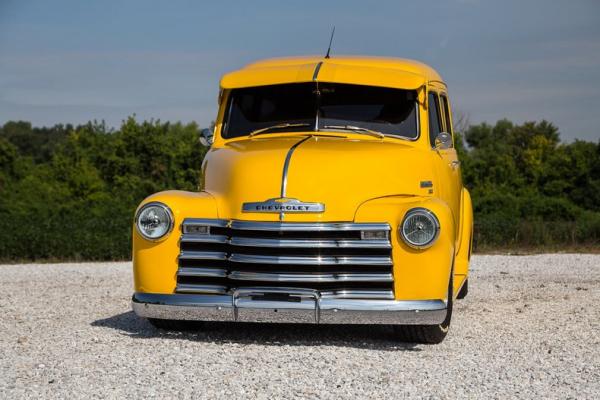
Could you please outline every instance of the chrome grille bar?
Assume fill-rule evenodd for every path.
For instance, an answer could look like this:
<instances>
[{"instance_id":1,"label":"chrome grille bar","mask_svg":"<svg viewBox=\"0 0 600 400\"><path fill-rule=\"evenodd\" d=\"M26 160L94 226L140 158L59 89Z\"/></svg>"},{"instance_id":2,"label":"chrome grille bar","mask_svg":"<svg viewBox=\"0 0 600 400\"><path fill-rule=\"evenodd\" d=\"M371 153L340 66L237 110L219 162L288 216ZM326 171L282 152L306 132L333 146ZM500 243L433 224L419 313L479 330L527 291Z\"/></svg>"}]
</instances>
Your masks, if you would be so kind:
<instances>
[{"instance_id":1,"label":"chrome grille bar","mask_svg":"<svg viewBox=\"0 0 600 400\"><path fill-rule=\"evenodd\" d=\"M217 294L227 294L227 287L218 285L211 285L189 284L184 284L178 283L176 287L176 292L179 293Z\"/></svg>"},{"instance_id":2,"label":"chrome grille bar","mask_svg":"<svg viewBox=\"0 0 600 400\"><path fill-rule=\"evenodd\" d=\"M226 220L214 219L208 219L190 218L186 218L183 223L183 225L203 225L215 227L225 227L229 225L230 221Z\"/></svg>"},{"instance_id":3,"label":"chrome grille bar","mask_svg":"<svg viewBox=\"0 0 600 400\"><path fill-rule=\"evenodd\" d=\"M327 291L321 292L321 298L332 298L355 299L387 299L394 300L394 294L392 290L351 290L346 289L342 290L332 291Z\"/></svg>"},{"instance_id":4,"label":"chrome grille bar","mask_svg":"<svg viewBox=\"0 0 600 400\"><path fill-rule=\"evenodd\" d=\"M308 274L294 273L272 273L250 272L232 271L228 276L229 279L238 280L276 282L393 282L392 274L388 273L376 274L329 273Z\"/></svg>"},{"instance_id":5,"label":"chrome grille bar","mask_svg":"<svg viewBox=\"0 0 600 400\"><path fill-rule=\"evenodd\" d=\"M201 268L179 267L177 274L178 276L197 277L207 277L220 278L227 277L227 272L225 269L207 268Z\"/></svg>"},{"instance_id":6,"label":"chrome grille bar","mask_svg":"<svg viewBox=\"0 0 600 400\"><path fill-rule=\"evenodd\" d=\"M390 226L387 224L373 223L303 223L267 222L261 222L241 221L235 220L230 223L230 227L235 230L247 230L270 231L285 231L289 232L294 231L305 231L309 232L320 231L359 231L390 230Z\"/></svg>"},{"instance_id":7,"label":"chrome grille bar","mask_svg":"<svg viewBox=\"0 0 600 400\"><path fill-rule=\"evenodd\" d=\"M179 260L227 260L227 253L221 252L214 252L208 251L204 252L198 251L181 251L179 256Z\"/></svg>"},{"instance_id":8,"label":"chrome grille bar","mask_svg":"<svg viewBox=\"0 0 600 400\"><path fill-rule=\"evenodd\" d=\"M201 243L222 243L224 244L229 242L228 236L222 235L203 235L187 234L183 234L180 239L180 242Z\"/></svg>"},{"instance_id":9,"label":"chrome grille bar","mask_svg":"<svg viewBox=\"0 0 600 400\"><path fill-rule=\"evenodd\" d=\"M230 255L229 261L236 263L272 264L312 265L392 265L391 257L386 256L378 257L364 257L360 256L352 257L339 257L321 256L317 257L291 256L267 256L259 255L239 254L235 253Z\"/></svg>"},{"instance_id":10,"label":"chrome grille bar","mask_svg":"<svg viewBox=\"0 0 600 400\"><path fill-rule=\"evenodd\" d=\"M229 243L234 246L253 247L295 248L305 248L309 247L326 248L367 248L392 249L389 240L346 240L292 239L270 239L258 238L232 237Z\"/></svg>"}]
</instances>

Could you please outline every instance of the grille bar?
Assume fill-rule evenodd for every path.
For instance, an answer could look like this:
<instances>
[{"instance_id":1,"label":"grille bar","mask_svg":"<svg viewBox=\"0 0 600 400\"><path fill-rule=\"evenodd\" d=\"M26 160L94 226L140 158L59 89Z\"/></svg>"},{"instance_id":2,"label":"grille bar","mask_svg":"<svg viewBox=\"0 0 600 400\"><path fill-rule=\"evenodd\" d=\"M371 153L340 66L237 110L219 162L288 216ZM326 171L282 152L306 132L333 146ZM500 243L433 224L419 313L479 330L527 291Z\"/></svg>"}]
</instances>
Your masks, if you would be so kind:
<instances>
[{"instance_id":1,"label":"grille bar","mask_svg":"<svg viewBox=\"0 0 600 400\"><path fill-rule=\"evenodd\" d=\"M293 256L272 256L256 255L240 254L234 253L229 257L229 261L236 263L274 264L275 265L279 264L308 265L392 265L391 257L384 256L380 257L370 256L372 257L348 257L344 256L340 257L322 256L315 257Z\"/></svg>"},{"instance_id":2,"label":"grille bar","mask_svg":"<svg viewBox=\"0 0 600 400\"><path fill-rule=\"evenodd\" d=\"M261 222L239 221L232 221L229 226L234 230L248 230L271 231L309 231L307 232L316 231L373 231L382 230L389 231L390 228L388 224L372 223L296 223L274 222Z\"/></svg>"},{"instance_id":3,"label":"grille bar","mask_svg":"<svg viewBox=\"0 0 600 400\"><path fill-rule=\"evenodd\" d=\"M176 293L187 293L210 294L226 294L228 290L227 287L219 285L208 285L192 284L178 283L176 287Z\"/></svg>"},{"instance_id":4,"label":"grille bar","mask_svg":"<svg viewBox=\"0 0 600 400\"><path fill-rule=\"evenodd\" d=\"M275 282L393 282L392 274L387 273L379 274L353 274L349 273L333 274L328 273L322 274L307 274L285 273L278 273L276 272L270 273L248 272L232 271L228 276L229 279L238 280Z\"/></svg>"},{"instance_id":5,"label":"grille bar","mask_svg":"<svg viewBox=\"0 0 600 400\"><path fill-rule=\"evenodd\" d=\"M362 299L366 298L377 299L387 299L394 300L394 292L391 290L354 290L342 289L344 290L331 291L327 291L321 292L321 298L333 298L356 299Z\"/></svg>"},{"instance_id":6,"label":"grille bar","mask_svg":"<svg viewBox=\"0 0 600 400\"><path fill-rule=\"evenodd\" d=\"M204 252L196 251L181 251L179 258L181 260L227 260L227 253L221 252L214 252L208 251Z\"/></svg>"},{"instance_id":7,"label":"grille bar","mask_svg":"<svg viewBox=\"0 0 600 400\"><path fill-rule=\"evenodd\" d=\"M220 243L224 244L229 242L228 236L222 235L203 235L187 234L183 234L179 242L198 243Z\"/></svg>"},{"instance_id":8,"label":"grille bar","mask_svg":"<svg viewBox=\"0 0 600 400\"><path fill-rule=\"evenodd\" d=\"M322 240L300 239L270 239L256 238L232 237L229 243L235 246L285 248L304 248L308 247L327 248L364 248L391 249L391 245L388 240Z\"/></svg>"},{"instance_id":9,"label":"grille bar","mask_svg":"<svg viewBox=\"0 0 600 400\"><path fill-rule=\"evenodd\" d=\"M177 274L178 276L193 277L209 277L218 278L227 277L227 272L225 269L207 268L199 268L179 267Z\"/></svg>"}]
</instances>

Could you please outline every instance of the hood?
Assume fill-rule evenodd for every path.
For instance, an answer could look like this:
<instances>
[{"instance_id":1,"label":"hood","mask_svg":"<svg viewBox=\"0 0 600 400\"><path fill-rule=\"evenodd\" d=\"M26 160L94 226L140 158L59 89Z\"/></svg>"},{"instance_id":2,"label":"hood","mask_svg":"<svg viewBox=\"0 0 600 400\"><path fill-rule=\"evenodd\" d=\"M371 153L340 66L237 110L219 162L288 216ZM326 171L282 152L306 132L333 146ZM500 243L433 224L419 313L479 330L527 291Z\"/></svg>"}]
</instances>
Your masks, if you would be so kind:
<instances>
[{"instance_id":1,"label":"hood","mask_svg":"<svg viewBox=\"0 0 600 400\"><path fill-rule=\"evenodd\" d=\"M421 181L435 181L428 153L409 143L392 139L383 141L376 138L355 139L346 137L312 136L300 135L257 138L231 142L220 148L212 148L206 156L204 167L204 189L216 198L220 218L247 220L279 221L279 214L242 212L242 204L248 202L262 202L269 199L279 198L281 194L283 169L291 149L296 145L289 157L285 197L307 202L324 203L325 212L310 214L285 213L284 221L352 221L357 208L364 202L374 198L396 195L409 195L428 196L428 189L420 187Z\"/></svg>"}]
</instances>

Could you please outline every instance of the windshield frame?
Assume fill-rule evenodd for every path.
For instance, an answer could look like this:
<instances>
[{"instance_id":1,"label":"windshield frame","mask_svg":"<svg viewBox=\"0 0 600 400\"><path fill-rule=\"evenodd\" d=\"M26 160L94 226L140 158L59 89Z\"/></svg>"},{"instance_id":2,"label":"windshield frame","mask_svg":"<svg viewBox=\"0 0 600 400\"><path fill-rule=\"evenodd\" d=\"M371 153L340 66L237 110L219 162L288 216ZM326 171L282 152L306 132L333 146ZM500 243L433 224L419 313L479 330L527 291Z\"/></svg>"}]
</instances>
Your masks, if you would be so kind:
<instances>
[{"instance_id":1,"label":"windshield frame","mask_svg":"<svg viewBox=\"0 0 600 400\"><path fill-rule=\"evenodd\" d=\"M265 132L258 135L264 139L271 135L302 133L315 133L313 134L332 132L361 135L368 135L358 131L353 132L348 130L339 130L320 127L313 123L308 126L302 129L296 129L280 131L276 130L272 132ZM223 140L227 141L245 138L249 138L249 134L230 137L224 135L229 130L229 123L233 107L232 105L233 99L232 93L236 89L226 91L226 100L224 103L225 110L222 114L222 121L219 135ZM417 95L414 100L415 114L415 127L416 135L413 137L391 134L382 132L385 137L389 137L406 141L415 142L421 138L422 129L421 128L421 104ZM316 113L313 122L319 122L318 113ZM352 121L356 126L360 127L360 121ZM261 85L257 86L251 86L256 88L264 86L276 86L274 85ZM307 84L312 83L330 83L328 82L316 82L308 81ZM378 87L369 85L357 85L355 86ZM389 88L400 90L409 90L411 89Z\"/></svg>"}]
</instances>

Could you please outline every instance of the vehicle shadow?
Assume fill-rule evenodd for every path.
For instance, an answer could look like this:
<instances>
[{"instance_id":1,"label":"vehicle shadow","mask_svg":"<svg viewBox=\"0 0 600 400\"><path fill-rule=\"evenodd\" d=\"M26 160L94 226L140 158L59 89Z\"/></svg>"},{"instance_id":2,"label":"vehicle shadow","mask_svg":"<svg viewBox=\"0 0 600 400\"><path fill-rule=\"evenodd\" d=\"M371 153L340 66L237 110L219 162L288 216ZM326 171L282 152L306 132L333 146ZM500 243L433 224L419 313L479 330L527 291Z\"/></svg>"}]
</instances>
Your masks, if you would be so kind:
<instances>
[{"instance_id":1,"label":"vehicle shadow","mask_svg":"<svg viewBox=\"0 0 600 400\"><path fill-rule=\"evenodd\" d=\"M198 330L182 331L168 331L155 328L146 319L137 317L133 311L129 311L106 318L93 321L90 326L115 329L121 333L130 337L144 339L151 338L180 339L194 341L215 343L258 344L272 346L334 346L395 351L421 351L420 345L413 343L403 343L395 340L392 328L388 326L378 325L337 325L287 324L234 323L226 322L212 322L200 323Z\"/></svg>"}]
</instances>

